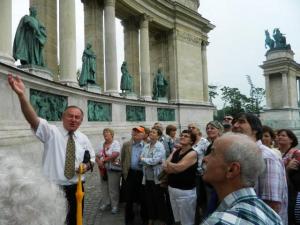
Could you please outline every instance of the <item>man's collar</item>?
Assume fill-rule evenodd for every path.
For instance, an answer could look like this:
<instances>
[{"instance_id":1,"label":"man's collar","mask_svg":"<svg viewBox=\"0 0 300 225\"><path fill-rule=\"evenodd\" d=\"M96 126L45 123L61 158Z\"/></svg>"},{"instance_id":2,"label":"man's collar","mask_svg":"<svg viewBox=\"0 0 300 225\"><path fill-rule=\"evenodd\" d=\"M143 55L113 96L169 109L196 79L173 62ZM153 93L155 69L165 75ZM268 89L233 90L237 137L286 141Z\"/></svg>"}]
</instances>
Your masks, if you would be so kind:
<instances>
[{"instance_id":1,"label":"man's collar","mask_svg":"<svg viewBox=\"0 0 300 225\"><path fill-rule=\"evenodd\" d=\"M63 128L63 134L65 137L69 135L70 132L68 131L63 127L62 130ZM78 133L77 129L74 133L73 131L73 136L76 137L77 137Z\"/></svg>"},{"instance_id":2,"label":"man's collar","mask_svg":"<svg viewBox=\"0 0 300 225\"><path fill-rule=\"evenodd\" d=\"M246 198L248 199L251 198L258 198L253 188L251 187L247 187L249 188L243 188L235 191L229 194L224 198L219 206L216 211L217 211L221 212L231 208L236 204L242 201Z\"/></svg>"}]
</instances>

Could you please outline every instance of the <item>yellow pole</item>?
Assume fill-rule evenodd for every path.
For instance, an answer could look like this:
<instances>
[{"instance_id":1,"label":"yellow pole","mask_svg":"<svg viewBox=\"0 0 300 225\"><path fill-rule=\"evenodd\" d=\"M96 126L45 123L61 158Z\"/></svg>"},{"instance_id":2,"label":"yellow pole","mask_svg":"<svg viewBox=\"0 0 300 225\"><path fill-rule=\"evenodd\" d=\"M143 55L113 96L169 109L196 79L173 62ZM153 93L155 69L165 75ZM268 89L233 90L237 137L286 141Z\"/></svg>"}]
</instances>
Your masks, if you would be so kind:
<instances>
[{"instance_id":1,"label":"yellow pole","mask_svg":"<svg viewBox=\"0 0 300 225\"><path fill-rule=\"evenodd\" d=\"M77 190L75 196L76 194L77 206L77 211L76 218L77 222L76 225L83 225L82 220L82 200L84 195L84 191L83 193L82 188L81 175L83 172L82 164L80 164L79 168L78 179Z\"/></svg>"}]
</instances>

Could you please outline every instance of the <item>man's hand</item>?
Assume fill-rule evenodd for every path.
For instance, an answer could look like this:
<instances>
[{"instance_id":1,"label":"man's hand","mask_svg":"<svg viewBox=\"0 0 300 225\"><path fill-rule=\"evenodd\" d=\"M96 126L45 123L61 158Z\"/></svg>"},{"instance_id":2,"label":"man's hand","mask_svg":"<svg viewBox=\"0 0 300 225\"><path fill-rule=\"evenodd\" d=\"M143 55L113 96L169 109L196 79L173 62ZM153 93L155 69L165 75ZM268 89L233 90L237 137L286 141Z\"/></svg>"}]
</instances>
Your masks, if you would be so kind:
<instances>
[{"instance_id":1,"label":"man's hand","mask_svg":"<svg viewBox=\"0 0 300 225\"><path fill-rule=\"evenodd\" d=\"M20 78L21 77L17 76L16 77L15 79L12 74L8 74L8 80L9 84L11 87L15 92L18 96L21 96L25 94L25 86L23 82Z\"/></svg>"}]
</instances>

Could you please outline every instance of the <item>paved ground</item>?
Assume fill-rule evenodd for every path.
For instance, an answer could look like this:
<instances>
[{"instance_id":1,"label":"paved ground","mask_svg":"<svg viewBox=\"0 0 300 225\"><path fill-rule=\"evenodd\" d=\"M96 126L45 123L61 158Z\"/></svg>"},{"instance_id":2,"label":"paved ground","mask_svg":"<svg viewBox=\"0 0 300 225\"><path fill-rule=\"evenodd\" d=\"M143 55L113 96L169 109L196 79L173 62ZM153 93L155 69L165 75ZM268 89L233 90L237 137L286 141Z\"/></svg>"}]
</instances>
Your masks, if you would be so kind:
<instances>
[{"instance_id":1,"label":"paved ground","mask_svg":"<svg viewBox=\"0 0 300 225\"><path fill-rule=\"evenodd\" d=\"M100 209L101 201L100 178L99 174L98 169L96 166L91 174L89 171L86 176L85 191L84 213L84 217L83 219L84 225L124 225L124 207L125 206L121 205L119 214L113 215L111 214L110 210L102 212Z\"/></svg>"}]
</instances>

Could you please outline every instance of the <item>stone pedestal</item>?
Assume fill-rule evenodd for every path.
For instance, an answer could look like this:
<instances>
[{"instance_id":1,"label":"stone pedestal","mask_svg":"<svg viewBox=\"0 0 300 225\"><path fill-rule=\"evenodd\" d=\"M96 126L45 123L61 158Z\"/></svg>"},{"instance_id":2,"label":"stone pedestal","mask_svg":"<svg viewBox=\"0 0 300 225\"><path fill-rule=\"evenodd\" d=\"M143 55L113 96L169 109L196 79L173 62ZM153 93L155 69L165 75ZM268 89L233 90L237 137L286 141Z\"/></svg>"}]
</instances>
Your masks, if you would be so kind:
<instances>
[{"instance_id":1,"label":"stone pedestal","mask_svg":"<svg viewBox=\"0 0 300 225\"><path fill-rule=\"evenodd\" d=\"M168 98L166 97L158 97L157 102L162 103L168 103Z\"/></svg>"},{"instance_id":2,"label":"stone pedestal","mask_svg":"<svg viewBox=\"0 0 300 225\"><path fill-rule=\"evenodd\" d=\"M124 97L128 99L132 99L137 100L137 95L133 92L123 92L119 94L121 95L120 96Z\"/></svg>"},{"instance_id":3,"label":"stone pedestal","mask_svg":"<svg viewBox=\"0 0 300 225\"><path fill-rule=\"evenodd\" d=\"M300 76L300 65L294 61L293 57L294 55L293 51L288 49L276 49L274 50L269 50L266 54L266 59L260 67L264 70L265 81L266 97L266 107L261 115L263 123L268 125L275 129L282 128L288 128L292 129L300 127L299 119L300 119L299 113L298 100L299 92L297 89L297 81Z\"/></svg>"},{"instance_id":4,"label":"stone pedestal","mask_svg":"<svg viewBox=\"0 0 300 225\"><path fill-rule=\"evenodd\" d=\"M86 91L100 94L101 92L101 87L95 84L89 84L86 86L81 87Z\"/></svg>"},{"instance_id":5,"label":"stone pedestal","mask_svg":"<svg viewBox=\"0 0 300 225\"><path fill-rule=\"evenodd\" d=\"M51 71L47 68L45 67L41 67L34 65L20 65L22 66L18 66L18 68L22 69L22 70L33 74L39 77L53 81L53 75Z\"/></svg>"}]
</instances>

